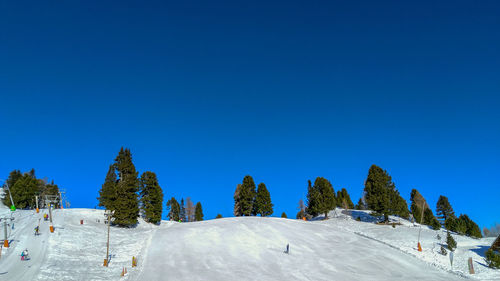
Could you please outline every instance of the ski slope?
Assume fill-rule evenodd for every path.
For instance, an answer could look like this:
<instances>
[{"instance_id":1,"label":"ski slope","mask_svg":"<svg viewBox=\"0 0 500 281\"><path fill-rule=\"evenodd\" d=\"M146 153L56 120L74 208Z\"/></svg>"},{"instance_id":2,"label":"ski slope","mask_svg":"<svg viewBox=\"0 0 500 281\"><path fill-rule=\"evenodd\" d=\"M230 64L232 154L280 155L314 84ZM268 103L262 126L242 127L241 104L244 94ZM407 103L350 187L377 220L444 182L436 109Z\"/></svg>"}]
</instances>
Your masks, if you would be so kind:
<instances>
[{"instance_id":1,"label":"ski slope","mask_svg":"<svg viewBox=\"0 0 500 281\"><path fill-rule=\"evenodd\" d=\"M86 209L66 209L53 211L55 233L49 233L49 223L41 220L41 236L33 236L33 229L46 210L42 210L39 214L30 210L19 210L13 213L15 228L10 230L11 248L3 249L0 261L0 280L462 280L466 279L489 280L500 280L500 271L487 268L481 255L492 239L477 239L455 236L459 247L455 253L454 267L450 268L448 258L437 254L439 242L436 238L437 232L423 227L421 238L423 252L416 251L416 242L419 227L404 220L395 228L373 224L369 215L361 211L345 212L328 220L304 221L289 219L250 217L228 218L189 223L178 223L163 221L159 227L140 221L137 227L131 229L111 228L110 251L112 257L108 268L102 266L106 253L106 227L102 210ZM476 275L468 275L467 260L470 255L474 260ZM27 247L32 260L22 262L19 255ZM0 216L10 215L10 210L0 205ZM138 257L138 267L131 268L132 256ZM125 266L128 273L123 277L119 276ZM288 243L290 247L290 254L283 253ZM362 216L363 222L358 222L354 218ZM445 234L440 232L444 240ZM85 224L80 224L82 218Z\"/></svg>"}]
</instances>

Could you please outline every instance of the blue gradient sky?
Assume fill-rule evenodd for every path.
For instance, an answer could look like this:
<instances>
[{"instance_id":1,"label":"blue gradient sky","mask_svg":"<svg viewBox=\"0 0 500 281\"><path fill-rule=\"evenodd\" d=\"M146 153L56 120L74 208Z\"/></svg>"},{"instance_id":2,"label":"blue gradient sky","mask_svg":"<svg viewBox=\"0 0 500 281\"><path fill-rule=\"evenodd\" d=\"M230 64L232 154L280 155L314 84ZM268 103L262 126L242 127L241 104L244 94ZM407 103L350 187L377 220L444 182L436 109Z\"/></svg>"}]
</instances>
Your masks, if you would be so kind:
<instances>
[{"instance_id":1,"label":"blue gradient sky","mask_svg":"<svg viewBox=\"0 0 500 281\"><path fill-rule=\"evenodd\" d=\"M285 1L281 2L267 1L108 1L4 1L0 6L0 130L0 178L6 178L12 169L28 170L35 167L38 177L48 177L65 189L73 207L93 207L109 166L122 146L130 147L138 171L155 171L167 197L189 197L203 203L205 218L232 215L234 189L247 173L257 182L264 182L271 193L276 217L284 211L294 217L298 200L306 196L307 180L323 175L333 183L335 190L346 187L355 202L359 199L370 164L376 164L389 171L402 195L408 200L412 188L417 188L434 208L440 194L448 196L457 214L466 213L483 227L500 220L500 186L498 178L500 165L500 1L419 1L414 3L367 1Z\"/></svg>"}]
</instances>

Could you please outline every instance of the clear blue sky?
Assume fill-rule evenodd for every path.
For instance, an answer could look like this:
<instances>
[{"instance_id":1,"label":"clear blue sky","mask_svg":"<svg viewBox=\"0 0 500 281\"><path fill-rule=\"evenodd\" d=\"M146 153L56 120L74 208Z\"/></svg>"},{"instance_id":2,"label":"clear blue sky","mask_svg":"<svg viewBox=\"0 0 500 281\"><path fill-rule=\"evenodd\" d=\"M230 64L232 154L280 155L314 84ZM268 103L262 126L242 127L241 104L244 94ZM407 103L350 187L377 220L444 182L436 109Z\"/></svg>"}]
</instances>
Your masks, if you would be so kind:
<instances>
[{"instance_id":1,"label":"clear blue sky","mask_svg":"<svg viewBox=\"0 0 500 281\"><path fill-rule=\"evenodd\" d=\"M247 173L258 183L264 182L270 190L276 217L284 211L291 217L296 215L298 199L305 198L308 180L320 176L328 178L336 190L346 187L355 203L360 198L369 166L375 163L390 172L399 191L409 201L410 189L417 188L434 208L440 194L448 196L457 214L466 213L483 227L500 220L500 163L500 1L418 1L413 3L370 1L146 1L4 1L0 6L0 178L6 178L12 169L28 170L35 167L38 176L51 178L66 191L73 207L93 207L109 166L122 146L130 148L138 172L152 171L157 174L166 197L189 197L203 203L205 219L232 215L234 189Z\"/></svg>"}]
</instances>

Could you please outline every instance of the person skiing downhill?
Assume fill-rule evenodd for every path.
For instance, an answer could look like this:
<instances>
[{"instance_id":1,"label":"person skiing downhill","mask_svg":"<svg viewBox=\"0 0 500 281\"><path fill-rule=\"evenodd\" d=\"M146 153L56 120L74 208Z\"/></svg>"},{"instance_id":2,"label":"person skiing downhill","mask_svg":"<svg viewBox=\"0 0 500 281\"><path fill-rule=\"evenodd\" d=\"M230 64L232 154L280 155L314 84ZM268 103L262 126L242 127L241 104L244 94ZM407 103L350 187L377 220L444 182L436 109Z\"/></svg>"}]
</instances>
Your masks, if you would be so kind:
<instances>
[{"instance_id":1,"label":"person skiing downhill","mask_svg":"<svg viewBox=\"0 0 500 281\"><path fill-rule=\"evenodd\" d=\"M29 260L29 256L28 251L26 248L21 254L21 259L22 261Z\"/></svg>"},{"instance_id":2,"label":"person skiing downhill","mask_svg":"<svg viewBox=\"0 0 500 281\"><path fill-rule=\"evenodd\" d=\"M36 226L34 229L35 233L35 237L37 235L39 235L39 226Z\"/></svg>"}]
</instances>

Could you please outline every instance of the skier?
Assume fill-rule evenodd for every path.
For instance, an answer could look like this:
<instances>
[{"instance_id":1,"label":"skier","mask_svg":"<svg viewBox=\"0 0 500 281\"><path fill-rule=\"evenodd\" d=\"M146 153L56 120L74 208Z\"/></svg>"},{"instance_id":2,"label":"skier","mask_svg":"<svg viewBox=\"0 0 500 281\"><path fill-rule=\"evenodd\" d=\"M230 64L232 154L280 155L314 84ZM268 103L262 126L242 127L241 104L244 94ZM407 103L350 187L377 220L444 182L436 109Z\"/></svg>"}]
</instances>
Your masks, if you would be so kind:
<instances>
[{"instance_id":1,"label":"skier","mask_svg":"<svg viewBox=\"0 0 500 281\"><path fill-rule=\"evenodd\" d=\"M35 235L39 235L39 226L37 226L33 229L35 230Z\"/></svg>"},{"instance_id":2,"label":"skier","mask_svg":"<svg viewBox=\"0 0 500 281\"><path fill-rule=\"evenodd\" d=\"M21 259L22 261L29 260L29 256L28 251L26 248L22 253L21 255Z\"/></svg>"}]
</instances>

